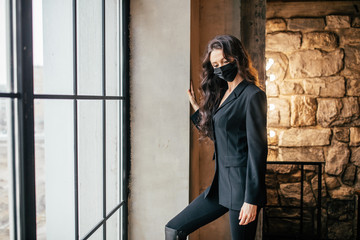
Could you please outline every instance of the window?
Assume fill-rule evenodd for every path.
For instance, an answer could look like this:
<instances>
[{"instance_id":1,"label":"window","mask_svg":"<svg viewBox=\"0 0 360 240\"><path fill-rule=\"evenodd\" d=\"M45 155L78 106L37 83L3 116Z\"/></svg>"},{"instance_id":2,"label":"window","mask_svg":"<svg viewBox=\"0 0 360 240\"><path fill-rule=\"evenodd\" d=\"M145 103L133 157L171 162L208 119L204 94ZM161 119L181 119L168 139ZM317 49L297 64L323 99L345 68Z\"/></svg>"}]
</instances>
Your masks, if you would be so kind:
<instances>
[{"instance_id":1,"label":"window","mask_svg":"<svg viewBox=\"0 0 360 240\"><path fill-rule=\"evenodd\" d=\"M127 195L129 151L129 106L128 59L129 55L128 36L129 1L121 0L60 0L44 1L40 0L26 1L5 0L0 2L0 116L0 220L5 223L0 226L0 239L127 239Z\"/></svg>"}]
</instances>

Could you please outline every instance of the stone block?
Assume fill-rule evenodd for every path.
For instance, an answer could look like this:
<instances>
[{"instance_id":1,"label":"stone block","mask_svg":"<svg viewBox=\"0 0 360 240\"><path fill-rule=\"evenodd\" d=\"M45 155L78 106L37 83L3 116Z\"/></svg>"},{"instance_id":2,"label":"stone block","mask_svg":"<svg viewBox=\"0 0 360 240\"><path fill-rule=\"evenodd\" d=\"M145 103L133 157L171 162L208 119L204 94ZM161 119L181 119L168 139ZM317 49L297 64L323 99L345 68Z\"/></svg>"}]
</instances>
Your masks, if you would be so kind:
<instances>
[{"instance_id":1,"label":"stone block","mask_svg":"<svg viewBox=\"0 0 360 240\"><path fill-rule=\"evenodd\" d=\"M316 103L316 99L312 97L306 96L293 95L292 97L291 95L291 126L308 126L315 125L316 121L315 117L316 115L317 104Z\"/></svg>"},{"instance_id":2,"label":"stone block","mask_svg":"<svg viewBox=\"0 0 360 240\"><path fill-rule=\"evenodd\" d=\"M336 140L342 142L349 142L349 135L350 131L349 128L345 127L336 127L333 129L333 133Z\"/></svg>"},{"instance_id":3,"label":"stone block","mask_svg":"<svg viewBox=\"0 0 360 240\"><path fill-rule=\"evenodd\" d=\"M355 239L353 235L354 231L352 222L348 221L337 221L329 223L328 224L327 231L327 235L328 239L333 239L350 240Z\"/></svg>"},{"instance_id":4,"label":"stone block","mask_svg":"<svg viewBox=\"0 0 360 240\"><path fill-rule=\"evenodd\" d=\"M320 30L324 29L325 25L325 22L323 18L291 18L293 19L289 19L287 24L288 26L288 30L296 30L307 31Z\"/></svg>"},{"instance_id":5,"label":"stone block","mask_svg":"<svg viewBox=\"0 0 360 240\"><path fill-rule=\"evenodd\" d=\"M343 106L340 114L339 119L335 120L332 125L341 125L345 123L350 123L351 121L356 120L359 116L360 111L357 97L345 97L347 98L342 98L342 104Z\"/></svg>"},{"instance_id":6,"label":"stone block","mask_svg":"<svg viewBox=\"0 0 360 240\"><path fill-rule=\"evenodd\" d=\"M286 95L303 94L304 92L304 90L300 83L294 80L288 80L290 81L284 80L279 84L280 94L282 95Z\"/></svg>"},{"instance_id":7,"label":"stone block","mask_svg":"<svg viewBox=\"0 0 360 240\"><path fill-rule=\"evenodd\" d=\"M333 15L330 15L326 16L326 28L349 28L350 26L350 18L349 16Z\"/></svg>"},{"instance_id":8,"label":"stone block","mask_svg":"<svg viewBox=\"0 0 360 240\"><path fill-rule=\"evenodd\" d=\"M278 190L274 189L267 188L267 197L268 201L267 205L277 205L279 204L279 200L278 196L277 191ZM269 186L268 183L267 186Z\"/></svg>"},{"instance_id":9,"label":"stone block","mask_svg":"<svg viewBox=\"0 0 360 240\"><path fill-rule=\"evenodd\" d=\"M349 186L344 185L337 189L329 190L329 194L331 198L336 199L346 200L350 200L354 198L354 191L353 187L349 187Z\"/></svg>"},{"instance_id":10,"label":"stone block","mask_svg":"<svg viewBox=\"0 0 360 240\"><path fill-rule=\"evenodd\" d=\"M343 61L344 53L342 49L337 49L331 52L324 52L317 50L307 50L294 52L290 55L289 60L289 68L290 74L292 78L318 77L323 76L329 76L338 73L343 67Z\"/></svg>"},{"instance_id":11,"label":"stone block","mask_svg":"<svg viewBox=\"0 0 360 240\"><path fill-rule=\"evenodd\" d=\"M276 83L271 81L267 81L266 86L266 95L270 97L275 97L279 95L279 92L278 87Z\"/></svg>"},{"instance_id":12,"label":"stone block","mask_svg":"<svg viewBox=\"0 0 360 240\"><path fill-rule=\"evenodd\" d=\"M338 35L340 37L339 44L340 46L344 46L348 44L355 44L360 43L360 29L358 28L350 28L346 29L340 29L336 31L335 31Z\"/></svg>"},{"instance_id":13,"label":"stone block","mask_svg":"<svg viewBox=\"0 0 360 240\"><path fill-rule=\"evenodd\" d=\"M305 148L301 147L289 148L285 147L287 148L280 147L279 150L279 160L282 161L311 161L309 162L318 161L324 161L324 156L323 149L318 147L313 147Z\"/></svg>"},{"instance_id":14,"label":"stone block","mask_svg":"<svg viewBox=\"0 0 360 240\"><path fill-rule=\"evenodd\" d=\"M325 177L325 181L327 189L330 190L337 188L341 185L337 177L329 175L326 175Z\"/></svg>"},{"instance_id":15,"label":"stone block","mask_svg":"<svg viewBox=\"0 0 360 240\"><path fill-rule=\"evenodd\" d=\"M301 48L306 49L317 49L319 48L327 51L331 51L335 50L338 46L338 37L335 33L331 32L309 32L303 34L303 40Z\"/></svg>"},{"instance_id":16,"label":"stone block","mask_svg":"<svg viewBox=\"0 0 360 240\"><path fill-rule=\"evenodd\" d=\"M355 16L357 17L354 17L351 25L353 28L360 28L360 17L359 16Z\"/></svg>"},{"instance_id":17,"label":"stone block","mask_svg":"<svg viewBox=\"0 0 360 240\"><path fill-rule=\"evenodd\" d=\"M286 23L284 19L280 18L274 18L272 19L267 19L266 22L266 33L269 33L279 31L285 31L286 29Z\"/></svg>"},{"instance_id":18,"label":"stone block","mask_svg":"<svg viewBox=\"0 0 360 240\"><path fill-rule=\"evenodd\" d=\"M330 76L332 77L314 78L308 78L303 80L303 87L305 91L305 94L318 96L323 97L343 97L345 94L345 81L344 77L340 76Z\"/></svg>"},{"instance_id":19,"label":"stone block","mask_svg":"<svg viewBox=\"0 0 360 240\"><path fill-rule=\"evenodd\" d=\"M360 127L351 127L350 130L350 144L348 145L353 146L359 146L360 144Z\"/></svg>"},{"instance_id":20,"label":"stone block","mask_svg":"<svg viewBox=\"0 0 360 240\"><path fill-rule=\"evenodd\" d=\"M322 99L323 98L318 98L317 118L318 124L319 124L323 127L327 127L331 125L336 119L339 119L342 107L343 107L341 99L326 98Z\"/></svg>"},{"instance_id":21,"label":"stone block","mask_svg":"<svg viewBox=\"0 0 360 240\"><path fill-rule=\"evenodd\" d=\"M299 182L295 183L286 183L280 184L280 195L284 198L292 199L296 200L300 203L300 194L301 184L302 183ZM316 204L314 196L309 183L305 181L303 185L303 197L304 205L311 206L315 206Z\"/></svg>"},{"instance_id":22,"label":"stone block","mask_svg":"<svg viewBox=\"0 0 360 240\"><path fill-rule=\"evenodd\" d=\"M285 147L306 146L322 146L329 145L330 143L331 130L325 128L321 129L317 128L293 128L289 129L285 129L280 131L279 136L279 146Z\"/></svg>"},{"instance_id":23,"label":"stone block","mask_svg":"<svg viewBox=\"0 0 360 240\"><path fill-rule=\"evenodd\" d=\"M290 110L289 103L287 99L275 98L268 98L268 117L267 115L268 122L268 126L274 126L276 127L281 126L285 127L290 126Z\"/></svg>"},{"instance_id":24,"label":"stone block","mask_svg":"<svg viewBox=\"0 0 360 240\"><path fill-rule=\"evenodd\" d=\"M267 132L268 141L268 145L273 146L277 146L278 144L278 137L277 130L272 128L268 128L268 134Z\"/></svg>"},{"instance_id":25,"label":"stone block","mask_svg":"<svg viewBox=\"0 0 360 240\"><path fill-rule=\"evenodd\" d=\"M343 143L333 140L330 146L326 147L325 147L324 151L325 155L325 171L327 174L334 175L338 175L342 173L346 166L349 161L350 153L347 143Z\"/></svg>"},{"instance_id":26,"label":"stone block","mask_svg":"<svg viewBox=\"0 0 360 240\"><path fill-rule=\"evenodd\" d=\"M356 171L356 167L352 164L347 166L342 177L342 182L347 185L349 186L353 186L355 178Z\"/></svg>"},{"instance_id":27,"label":"stone block","mask_svg":"<svg viewBox=\"0 0 360 240\"><path fill-rule=\"evenodd\" d=\"M360 96L360 79L349 79L347 80L346 89L346 95L351 96Z\"/></svg>"},{"instance_id":28,"label":"stone block","mask_svg":"<svg viewBox=\"0 0 360 240\"><path fill-rule=\"evenodd\" d=\"M296 170L298 171L291 173L293 174L278 174L277 177L279 183L283 183L298 182L301 180L301 172L300 170Z\"/></svg>"},{"instance_id":29,"label":"stone block","mask_svg":"<svg viewBox=\"0 0 360 240\"><path fill-rule=\"evenodd\" d=\"M266 37L266 51L283 52L291 52L296 50L300 48L301 42L301 34L297 32L277 32L275 33L267 34Z\"/></svg>"},{"instance_id":30,"label":"stone block","mask_svg":"<svg viewBox=\"0 0 360 240\"><path fill-rule=\"evenodd\" d=\"M360 147L352 147L350 148L351 152L350 162L352 162L355 166L360 167ZM360 172L359 175L360 177Z\"/></svg>"},{"instance_id":31,"label":"stone block","mask_svg":"<svg viewBox=\"0 0 360 240\"><path fill-rule=\"evenodd\" d=\"M266 75L268 79L272 79L272 77L274 81L281 81L284 79L286 72L288 68L288 59L285 54L281 53L267 52L266 53L265 55L267 64L271 59L273 62L266 71Z\"/></svg>"},{"instance_id":32,"label":"stone block","mask_svg":"<svg viewBox=\"0 0 360 240\"><path fill-rule=\"evenodd\" d=\"M347 69L352 70L359 72L360 72L360 44L356 45L346 45L344 46L345 56L345 65Z\"/></svg>"},{"instance_id":33,"label":"stone block","mask_svg":"<svg viewBox=\"0 0 360 240\"><path fill-rule=\"evenodd\" d=\"M278 159L278 150L273 148L268 148L268 152L267 161L277 161ZM271 164L266 166L268 167L266 168L270 169L270 165L273 165Z\"/></svg>"},{"instance_id":34,"label":"stone block","mask_svg":"<svg viewBox=\"0 0 360 240\"><path fill-rule=\"evenodd\" d=\"M314 195L316 200L317 200L318 196L318 175L315 175L311 180L311 184ZM322 175L321 180L321 197L326 197L327 194L325 180L324 175Z\"/></svg>"}]
</instances>

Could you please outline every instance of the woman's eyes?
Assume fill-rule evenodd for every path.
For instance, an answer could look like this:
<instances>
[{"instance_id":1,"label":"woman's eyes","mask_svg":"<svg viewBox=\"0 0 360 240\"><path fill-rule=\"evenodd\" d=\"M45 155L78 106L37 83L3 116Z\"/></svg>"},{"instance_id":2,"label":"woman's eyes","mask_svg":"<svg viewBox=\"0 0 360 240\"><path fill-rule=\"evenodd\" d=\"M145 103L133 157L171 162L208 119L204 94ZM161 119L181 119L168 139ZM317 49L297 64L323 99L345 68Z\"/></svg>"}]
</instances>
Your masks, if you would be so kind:
<instances>
[{"instance_id":1,"label":"woman's eyes","mask_svg":"<svg viewBox=\"0 0 360 240\"><path fill-rule=\"evenodd\" d=\"M224 60L224 61L222 62L226 64L230 62L228 60ZM217 68L219 66L215 64L214 66L213 64L213 68Z\"/></svg>"}]
</instances>

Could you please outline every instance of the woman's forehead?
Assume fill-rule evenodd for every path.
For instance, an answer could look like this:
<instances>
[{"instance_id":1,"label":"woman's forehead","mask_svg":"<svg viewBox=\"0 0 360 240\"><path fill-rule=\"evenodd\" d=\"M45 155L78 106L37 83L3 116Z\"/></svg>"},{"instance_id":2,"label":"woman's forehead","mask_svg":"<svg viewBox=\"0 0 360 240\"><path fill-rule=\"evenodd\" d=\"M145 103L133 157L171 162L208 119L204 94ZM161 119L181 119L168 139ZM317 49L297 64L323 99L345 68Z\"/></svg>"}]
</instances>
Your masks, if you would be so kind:
<instances>
[{"instance_id":1,"label":"woman's forehead","mask_svg":"<svg viewBox=\"0 0 360 240\"><path fill-rule=\"evenodd\" d=\"M210 61L213 62L221 61L224 57L225 58L224 54L222 49L214 49L210 54Z\"/></svg>"},{"instance_id":2,"label":"woman's forehead","mask_svg":"<svg viewBox=\"0 0 360 240\"><path fill-rule=\"evenodd\" d=\"M220 62L224 59L226 59L226 58L222 49L214 49L210 54L210 62ZM230 56L228 60L231 60L232 59Z\"/></svg>"}]
</instances>

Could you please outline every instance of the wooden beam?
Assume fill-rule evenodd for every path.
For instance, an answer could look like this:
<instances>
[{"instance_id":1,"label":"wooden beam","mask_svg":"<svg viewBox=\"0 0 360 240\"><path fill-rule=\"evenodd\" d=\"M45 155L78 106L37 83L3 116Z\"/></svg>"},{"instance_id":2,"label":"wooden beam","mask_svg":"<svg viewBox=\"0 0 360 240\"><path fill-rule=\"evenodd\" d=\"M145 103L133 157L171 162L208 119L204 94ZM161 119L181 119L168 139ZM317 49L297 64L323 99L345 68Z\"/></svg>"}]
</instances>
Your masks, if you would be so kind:
<instances>
[{"instance_id":1,"label":"wooden beam","mask_svg":"<svg viewBox=\"0 0 360 240\"><path fill-rule=\"evenodd\" d=\"M266 16L268 19L271 18L282 17L280 18L301 17L316 17L330 15L334 14L349 15L356 15L360 14L360 1L315 1L297 2L267 1L267 11Z\"/></svg>"},{"instance_id":2,"label":"wooden beam","mask_svg":"<svg viewBox=\"0 0 360 240\"><path fill-rule=\"evenodd\" d=\"M266 78L265 71L265 39L266 17L266 0L241 0L241 31L240 29L241 40L249 54L250 54L253 65L258 71L258 77L261 85L265 90L265 82Z\"/></svg>"}]
</instances>

